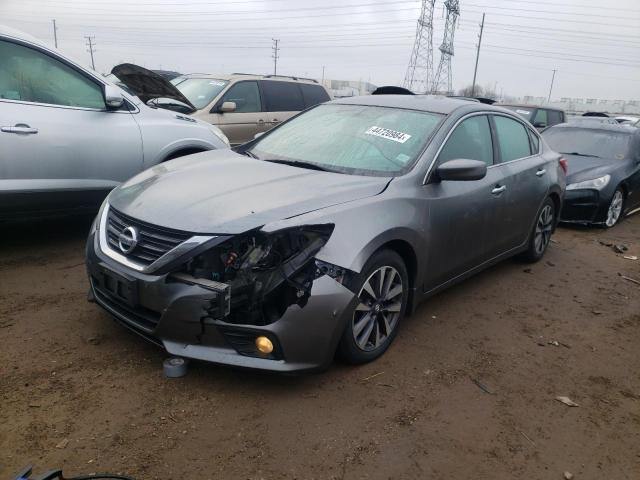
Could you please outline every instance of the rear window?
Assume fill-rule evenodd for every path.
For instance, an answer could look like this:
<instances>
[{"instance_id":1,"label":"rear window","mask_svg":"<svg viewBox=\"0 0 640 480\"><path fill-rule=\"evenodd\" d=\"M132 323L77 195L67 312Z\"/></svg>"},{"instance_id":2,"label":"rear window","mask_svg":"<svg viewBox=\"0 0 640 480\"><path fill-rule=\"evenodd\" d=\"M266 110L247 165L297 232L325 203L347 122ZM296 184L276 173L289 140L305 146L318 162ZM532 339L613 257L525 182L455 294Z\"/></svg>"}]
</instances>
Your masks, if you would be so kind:
<instances>
[{"instance_id":1,"label":"rear window","mask_svg":"<svg viewBox=\"0 0 640 480\"><path fill-rule=\"evenodd\" d=\"M298 84L293 82L288 82L265 80L261 81L263 93L265 98L266 111L272 112L293 111L300 111L305 109L305 105L302 94Z\"/></svg>"},{"instance_id":2,"label":"rear window","mask_svg":"<svg viewBox=\"0 0 640 480\"><path fill-rule=\"evenodd\" d=\"M326 91L323 87L319 85L307 84L299 84L300 89L301 89L306 109L307 108L314 106L320 103L323 103L330 100L330 98Z\"/></svg>"},{"instance_id":3,"label":"rear window","mask_svg":"<svg viewBox=\"0 0 640 480\"><path fill-rule=\"evenodd\" d=\"M629 152L631 135L625 132L612 132L593 129L586 129L559 127L545 130L542 135L550 147L557 152L564 154L568 154L593 156L610 159L622 159L626 158Z\"/></svg>"}]
</instances>

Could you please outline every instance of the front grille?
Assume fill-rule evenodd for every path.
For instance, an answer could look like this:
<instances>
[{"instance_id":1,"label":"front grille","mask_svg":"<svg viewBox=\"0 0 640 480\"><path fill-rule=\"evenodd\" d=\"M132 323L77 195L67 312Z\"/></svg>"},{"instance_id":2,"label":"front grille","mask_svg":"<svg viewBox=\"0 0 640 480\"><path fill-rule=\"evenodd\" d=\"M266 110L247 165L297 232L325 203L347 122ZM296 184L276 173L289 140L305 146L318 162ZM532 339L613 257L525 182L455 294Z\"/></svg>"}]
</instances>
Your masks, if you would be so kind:
<instances>
[{"instance_id":1,"label":"front grille","mask_svg":"<svg viewBox=\"0 0 640 480\"><path fill-rule=\"evenodd\" d=\"M138 333L151 334L155 329L161 317L160 313L149 309L140 305L133 307L128 305L101 287L99 281L92 276L91 279L91 284L97 302L103 306L121 321L138 331Z\"/></svg>"},{"instance_id":2,"label":"front grille","mask_svg":"<svg viewBox=\"0 0 640 480\"><path fill-rule=\"evenodd\" d=\"M121 252L118 241L118 239L123 230L128 227L135 227L138 231L138 243L134 250L125 256L138 263L147 266L171 250L191 237L191 233L156 226L134 219L111 208L108 213L107 224L107 240L111 248L118 252Z\"/></svg>"}]
</instances>

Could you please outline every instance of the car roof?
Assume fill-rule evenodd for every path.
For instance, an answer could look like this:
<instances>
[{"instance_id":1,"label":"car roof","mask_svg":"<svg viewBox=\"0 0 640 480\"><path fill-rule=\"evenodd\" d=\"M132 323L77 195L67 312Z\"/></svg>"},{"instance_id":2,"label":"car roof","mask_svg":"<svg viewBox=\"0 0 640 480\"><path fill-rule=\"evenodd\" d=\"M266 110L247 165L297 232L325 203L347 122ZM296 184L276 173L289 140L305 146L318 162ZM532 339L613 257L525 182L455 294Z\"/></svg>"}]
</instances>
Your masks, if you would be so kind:
<instances>
[{"instance_id":1,"label":"car roof","mask_svg":"<svg viewBox=\"0 0 640 480\"><path fill-rule=\"evenodd\" d=\"M399 108L416 110L447 115L460 108L466 107L472 110L504 112L507 110L496 108L492 106L469 100L435 95L368 95L366 96L360 96L340 98L327 103L351 105L358 105L375 106ZM510 115L514 112L508 112Z\"/></svg>"},{"instance_id":2,"label":"car roof","mask_svg":"<svg viewBox=\"0 0 640 480\"><path fill-rule=\"evenodd\" d=\"M559 108L539 105L523 104L514 104L500 103L502 104L498 104L495 106L512 107L526 108L533 109L541 109L558 111L563 112L563 110Z\"/></svg>"},{"instance_id":3,"label":"car roof","mask_svg":"<svg viewBox=\"0 0 640 480\"><path fill-rule=\"evenodd\" d=\"M630 125L620 125L597 122L583 122L578 123L564 123L555 125L545 130L546 131L562 129L568 129L589 130L633 134L640 135L640 130Z\"/></svg>"},{"instance_id":4,"label":"car roof","mask_svg":"<svg viewBox=\"0 0 640 480\"><path fill-rule=\"evenodd\" d=\"M223 74L201 73L190 73L181 75L180 77L189 78L201 78L223 80L230 81L242 79L243 80L273 80L305 83L320 84L314 79L292 76L271 75L249 74L241 73Z\"/></svg>"}]
</instances>

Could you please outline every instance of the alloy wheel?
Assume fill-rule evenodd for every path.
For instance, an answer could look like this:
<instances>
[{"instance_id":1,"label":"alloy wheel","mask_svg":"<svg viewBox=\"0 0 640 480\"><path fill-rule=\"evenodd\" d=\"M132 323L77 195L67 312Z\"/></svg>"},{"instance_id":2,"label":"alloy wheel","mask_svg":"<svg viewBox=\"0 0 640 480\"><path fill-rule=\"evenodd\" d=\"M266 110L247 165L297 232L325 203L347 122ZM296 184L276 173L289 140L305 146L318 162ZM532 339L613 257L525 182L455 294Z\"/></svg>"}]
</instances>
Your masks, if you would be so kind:
<instances>
[{"instance_id":1,"label":"alloy wheel","mask_svg":"<svg viewBox=\"0 0 640 480\"><path fill-rule=\"evenodd\" d=\"M364 283L358 295L359 303L356 307L353 317L352 326L352 332L356 345L362 350L371 351L380 347L391 334L397 325L402 310L403 292L403 286L402 277L396 269L390 266L382 266L373 272Z\"/></svg>"},{"instance_id":2,"label":"alloy wheel","mask_svg":"<svg viewBox=\"0 0 640 480\"><path fill-rule=\"evenodd\" d=\"M618 221L622 213L623 203L624 200L622 190L616 190L613 197L608 210L606 222L606 227L613 227Z\"/></svg>"},{"instance_id":3,"label":"alloy wheel","mask_svg":"<svg viewBox=\"0 0 640 480\"><path fill-rule=\"evenodd\" d=\"M550 241L553 230L554 217L553 208L551 205L545 205L540 214L536 225L534 243L536 254L541 255L546 249Z\"/></svg>"}]
</instances>

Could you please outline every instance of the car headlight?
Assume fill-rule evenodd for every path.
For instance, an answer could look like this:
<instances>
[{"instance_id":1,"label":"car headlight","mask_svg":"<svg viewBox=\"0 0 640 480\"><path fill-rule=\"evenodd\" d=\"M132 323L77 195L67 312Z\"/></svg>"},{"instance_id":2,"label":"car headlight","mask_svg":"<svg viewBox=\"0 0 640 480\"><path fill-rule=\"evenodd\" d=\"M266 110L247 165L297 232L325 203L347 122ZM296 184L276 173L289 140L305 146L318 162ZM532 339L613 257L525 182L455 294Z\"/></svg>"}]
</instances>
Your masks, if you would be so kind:
<instances>
[{"instance_id":1,"label":"car headlight","mask_svg":"<svg viewBox=\"0 0 640 480\"><path fill-rule=\"evenodd\" d=\"M608 174L601 177L594 179L571 184L567 185L566 190L588 189L593 189L600 190L607 186L611 178Z\"/></svg>"},{"instance_id":2,"label":"car headlight","mask_svg":"<svg viewBox=\"0 0 640 480\"><path fill-rule=\"evenodd\" d=\"M219 128L214 125L209 124L209 127L211 132L224 143L228 147L230 147L230 143L228 139L224 133Z\"/></svg>"}]
</instances>

